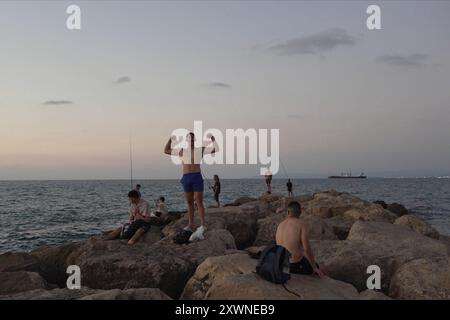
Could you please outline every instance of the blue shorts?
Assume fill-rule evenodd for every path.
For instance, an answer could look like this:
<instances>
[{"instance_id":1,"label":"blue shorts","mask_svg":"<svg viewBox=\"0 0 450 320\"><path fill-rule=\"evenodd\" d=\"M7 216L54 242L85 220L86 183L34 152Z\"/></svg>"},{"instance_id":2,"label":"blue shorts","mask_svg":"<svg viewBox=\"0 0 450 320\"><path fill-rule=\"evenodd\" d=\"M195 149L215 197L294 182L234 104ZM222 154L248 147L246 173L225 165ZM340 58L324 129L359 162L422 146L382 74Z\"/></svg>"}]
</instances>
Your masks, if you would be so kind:
<instances>
[{"instance_id":1,"label":"blue shorts","mask_svg":"<svg viewBox=\"0 0 450 320\"><path fill-rule=\"evenodd\" d=\"M181 180L184 190L184 192L203 192L204 190L204 183L202 175L200 172L194 172L196 173L192 173L184 174Z\"/></svg>"}]
</instances>

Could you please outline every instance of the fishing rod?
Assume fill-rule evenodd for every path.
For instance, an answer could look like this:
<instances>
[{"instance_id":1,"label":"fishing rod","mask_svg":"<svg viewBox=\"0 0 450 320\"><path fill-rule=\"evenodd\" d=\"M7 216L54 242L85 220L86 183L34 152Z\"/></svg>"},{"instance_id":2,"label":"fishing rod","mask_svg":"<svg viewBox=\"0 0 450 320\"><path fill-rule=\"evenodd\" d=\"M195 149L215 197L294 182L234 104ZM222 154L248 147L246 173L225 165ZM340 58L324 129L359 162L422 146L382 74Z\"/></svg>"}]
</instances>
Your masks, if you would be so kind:
<instances>
[{"instance_id":1,"label":"fishing rod","mask_svg":"<svg viewBox=\"0 0 450 320\"><path fill-rule=\"evenodd\" d=\"M131 189L129 190L133 190L133 164L132 151L132 147L131 134L130 132L129 139L129 149L130 155L129 153L130 159L130 183Z\"/></svg>"},{"instance_id":2,"label":"fishing rod","mask_svg":"<svg viewBox=\"0 0 450 320\"><path fill-rule=\"evenodd\" d=\"M287 176L285 177L289 179L289 176L285 167L282 160L280 158L280 163L285 175Z\"/></svg>"},{"instance_id":3,"label":"fishing rod","mask_svg":"<svg viewBox=\"0 0 450 320\"><path fill-rule=\"evenodd\" d=\"M201 172L201 173L204 179L208 185L209 188L212 189L212 187L208 180L206 176L204 174L202 169Z\"/></svg>"}]
</instances>

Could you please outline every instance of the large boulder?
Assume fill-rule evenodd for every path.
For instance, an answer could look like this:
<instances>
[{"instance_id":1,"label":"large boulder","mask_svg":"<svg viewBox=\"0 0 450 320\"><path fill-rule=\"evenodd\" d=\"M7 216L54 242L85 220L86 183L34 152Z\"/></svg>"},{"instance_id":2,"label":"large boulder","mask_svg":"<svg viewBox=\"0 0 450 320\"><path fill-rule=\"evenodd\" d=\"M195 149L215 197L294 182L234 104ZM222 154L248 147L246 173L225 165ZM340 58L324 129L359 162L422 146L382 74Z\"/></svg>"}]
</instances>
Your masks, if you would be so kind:
<instances>
[{"instance_id":1,"label":"large boulder","mask_svg":"<svg viewBox=\"0 0 450 320\"><path fill-rule=\"evenodd\" d=\"M221 229L226 229L232 234L236 242L236 246L240 249L250 246L255 241L257 230L257 220L263 218L272 213L270 207L267 203L260 201L255 201L236 207L217 208L207 209L206 216L206 223L208 230ZM186 216L177 221L166 226L162 231L165 236L172 236L181 229L187 225L188 217ZM196 225L201 224L196 214L195 221Z\"/></svg>"},{"instance_id":2,"label":"large boulder","mask_svg":"<svg viewBox=\"0 0 450 320\"><path fill-rule=\"evenodd\" d=\"M416 259L405 264L398 269L391 281L389 293L390 296L397 299L450 299L450 259L433 260L427 259Z\"/></svg>"},{"instance_id":3,"label":"large boulder","mask_svg":"<svg viewBox=\"0 0 450 320\"><path fill-rule=\"evenodd\" d=\"M314 198L306 203L304 206L304 210L307 214L311 214L324 219L330 218L338 216L348 218L355 220L386 220L392 222L395 220L396 216L383 208L377 204L362 200L346 192L329 191L327 192L322 192L314 194Z\"/></svg>"},{"instance_id":4,"label":"large boulder","mask_svg":"<svg viewBox=\"0 0 450 320\"><path fill-rule=\"evenodd\" d=\"M383 222L372 222L356 221L352 227L346 241L311 241L314 253L318 262L325 270L327 274L333 278L353 284L360 291L367 289L366 282L368 275L366 271L368 266L373 265L379 266L381 270L381 279L382 291L386 294L389 290L390 280L400 266L412 260L422 258L430 258L430 259L447 257L447 247L439 241L426 237L404 227Z\"/></svg>"},{"instance_id":5,"label":"large boulder","mask_svg":"<svg viewBox=\"0 0 450 320\"><path fill-rule=\"evenodd\" d=\"M350 195L351 194L332 191L327 192L315 193L312 200L303 205L303 210L310 214L316 215L321 218L330 218L337 215L343 215L347 211L355 207L364 205L364 201Z\"/></svg>"},{"instance_id":6,"label":"large boulder","mask_svg":"<svg viewBox=\"0 0 450 320\"><path fill-rule=\"evenodd\" d=\"M352 226L355 221L353 218L349 218L340 216L337 216L323 220L331 229L336 236L339 240L343 240L347 239L349 233Z\"/></svg>"},{"instance_id":7,"label":"large boulder","mask_svg":"<svg viewBox=\"0 0 450 320\"><path fill-rule=\"evenodd\" d=\"M237 199L233 202L225 205L225 207L234 206L238 206L251 202L258 200L255 198L245 196Z\"/></svg>"},{"instance_id":8,"label":"large boulder","mask_svg":"<svg viewBox=\"0 0 450 320\"><path fill-rule=\"evenodd\" d=\"M159 288L173 298L177 298L183 289L184 285L200 263L204 261L207 257L226 254L228 250L235 249L234 239L228 231L221 229L207 230L205 240L185 245L174 244L172 238L167 237L151 245L139 242L132 247L121 241L104 241L100 239L92 239L71 254L66 260L66 264L75 264L80 266L82 275L82 284L95 289L109 289L148 288Z\"/></svg>"},{"instance_id":9,"label":"large boulder","mask_svg":"<svg viewBox=\"0 0 450 320\"><path fill-rule=\"evenodd\" d=\"M375 204L368 204L367 206L360 208L353 208L347 211L343 214L345 218L356 220L371 221L377 221L388 222L393 223L397 217L391 212L384 209L380 206Z\"/></svg>"},{"instance_id":10,"label":"large boulder","mask_svg":"<svg viewBox=\"0 0 450 320\"><path fill-rule=\"evenodd\" d=\"M23 252L7 252L0 255L0 272L26 271L39 272L40 268L39 260L27 253Z\"/></svg>"},{"instance_id":11,"label":"large boulder","mask_svg":"<svg viewBox=\"0 0 450 320\"><path fill-rule=\"evenodd\" d=\"M195 300L208 299L214 300L219 299L232 299L255 300L278 299L288 300L289 299L322 299L326 300L335 299L359 299L358 293L354 287L348 284L328 278L321 279L312 276L298 275L291 275L291 279L287 282L286 287L295 294L289 292L279 285L264 280L254 273L257 261L251 258L244 252L225 256L209 258L198 267L194 275L187 284L180 299L191 299Z\"/></svg>"},{"instance_id":12,"label":"large boulder","mask_svg":"<svg viewBox=\"0 0 450 320\"><path fill-rule=\"evenodd\" d=\"M425 236L436 239L439 239L440 236L437 230L432 227L431 225L424 221L413 215L403 215L395 220L394 224L399 225L401 225L409 228Z\"/></svg>"},{"instance_id":13,"label":"large boulder","mask_svg":"<svg viewBox=\"0 0 450 320\"><path fill-rule=\"evenodd\" d=\"M276 243L275 237L277 228L280 223L285 219L285 214L273 214L265 218L258 220L258 230L254 246L271 245ZM301 216L300 218L304 223L308 225L309 229L309 233L310 239L321 240L337 240L338 238L334 233L332 228L323 220L315 216Z\"/></svg>"},{"instance_id":14,"label":"large boulder","mask_svg":"<svg viewBox=\"0 0 450 320\"><path fill-rule=\"evenodd\" d=\"M67 275L66 271L68 264L66 263L67 259L71 254L82 246L84 242L76 242L74 243L70 243L57 246L47 246L41 247L31 252L31 255L38 260L41 269L40 273L48 282L56 284L60 287L64 287L67 279Z\"/></svg>"},{"instance_id":15,"label":"large boulder","mask_svg":"<svg viewBox=\"0 0 450 320\"><path fill-rule=\"evenodd\" d=\"M6 295L11 294L37 289L46 289L49 287L47 283L39 274L35 272L21 271L16 271L12 272L0 272L0 295Z\"/></svg>"}]
</instances>

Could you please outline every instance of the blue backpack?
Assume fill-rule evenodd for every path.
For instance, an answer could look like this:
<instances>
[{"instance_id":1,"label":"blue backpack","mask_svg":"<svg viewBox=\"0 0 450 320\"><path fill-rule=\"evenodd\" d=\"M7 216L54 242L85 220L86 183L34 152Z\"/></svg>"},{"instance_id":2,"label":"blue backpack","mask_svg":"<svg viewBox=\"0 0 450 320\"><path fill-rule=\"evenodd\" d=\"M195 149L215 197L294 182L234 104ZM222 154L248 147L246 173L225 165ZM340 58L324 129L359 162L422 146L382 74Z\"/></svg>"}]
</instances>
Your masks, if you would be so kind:
<instances>
[{"instance_id":1,"label":"blue backpack","mask_svg":"<svg viewBox=\"0 0 450 320\"><path fill-rule=\"evenodd\" d=\"M289 274L290 267L289 258L290 254L284 247L277 245L266 247L262 252L257 265L256 269L256 273L266 280L278 284L283 284L287 282L290 278L290 272Z\"/></svg>"}]
</instances>

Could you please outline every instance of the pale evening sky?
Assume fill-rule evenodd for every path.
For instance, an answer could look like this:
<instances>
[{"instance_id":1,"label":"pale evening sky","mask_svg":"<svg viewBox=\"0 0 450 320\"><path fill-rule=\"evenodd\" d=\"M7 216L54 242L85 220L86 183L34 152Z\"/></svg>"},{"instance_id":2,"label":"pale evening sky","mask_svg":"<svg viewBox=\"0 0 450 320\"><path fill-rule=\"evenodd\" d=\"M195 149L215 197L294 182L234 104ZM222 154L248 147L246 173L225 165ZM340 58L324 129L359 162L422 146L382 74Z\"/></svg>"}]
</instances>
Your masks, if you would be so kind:
<instances>
[{"instance_id":1,"label":"pale evening sky","mask_svg":"<svg viewBox=\"0 0 450 320\"><path fill-rule=\"evenodd\" d=\"M143 178L178 178L182 174L161 151L172 130L183 127L191 130L194 120L203 120L205 128L280 128L281 158L289 172L320 176L348 171L373 175L444 175L450 172L450 2L442 1L285 1L179 1L162 2L152 1L0 1L0 179L102 179L129 178L128 139L131 130L133 139L135 177ZM210 175L217 173L228 178L249 177L258 175L258 166L216 166L204 169ZM370 31L366 28L366 9L369 4L379 4L382 11L382 30ZM82 30L70 32L66 27L66 6L78 4L82 11Z\"/></svg>"}]
</instances>

